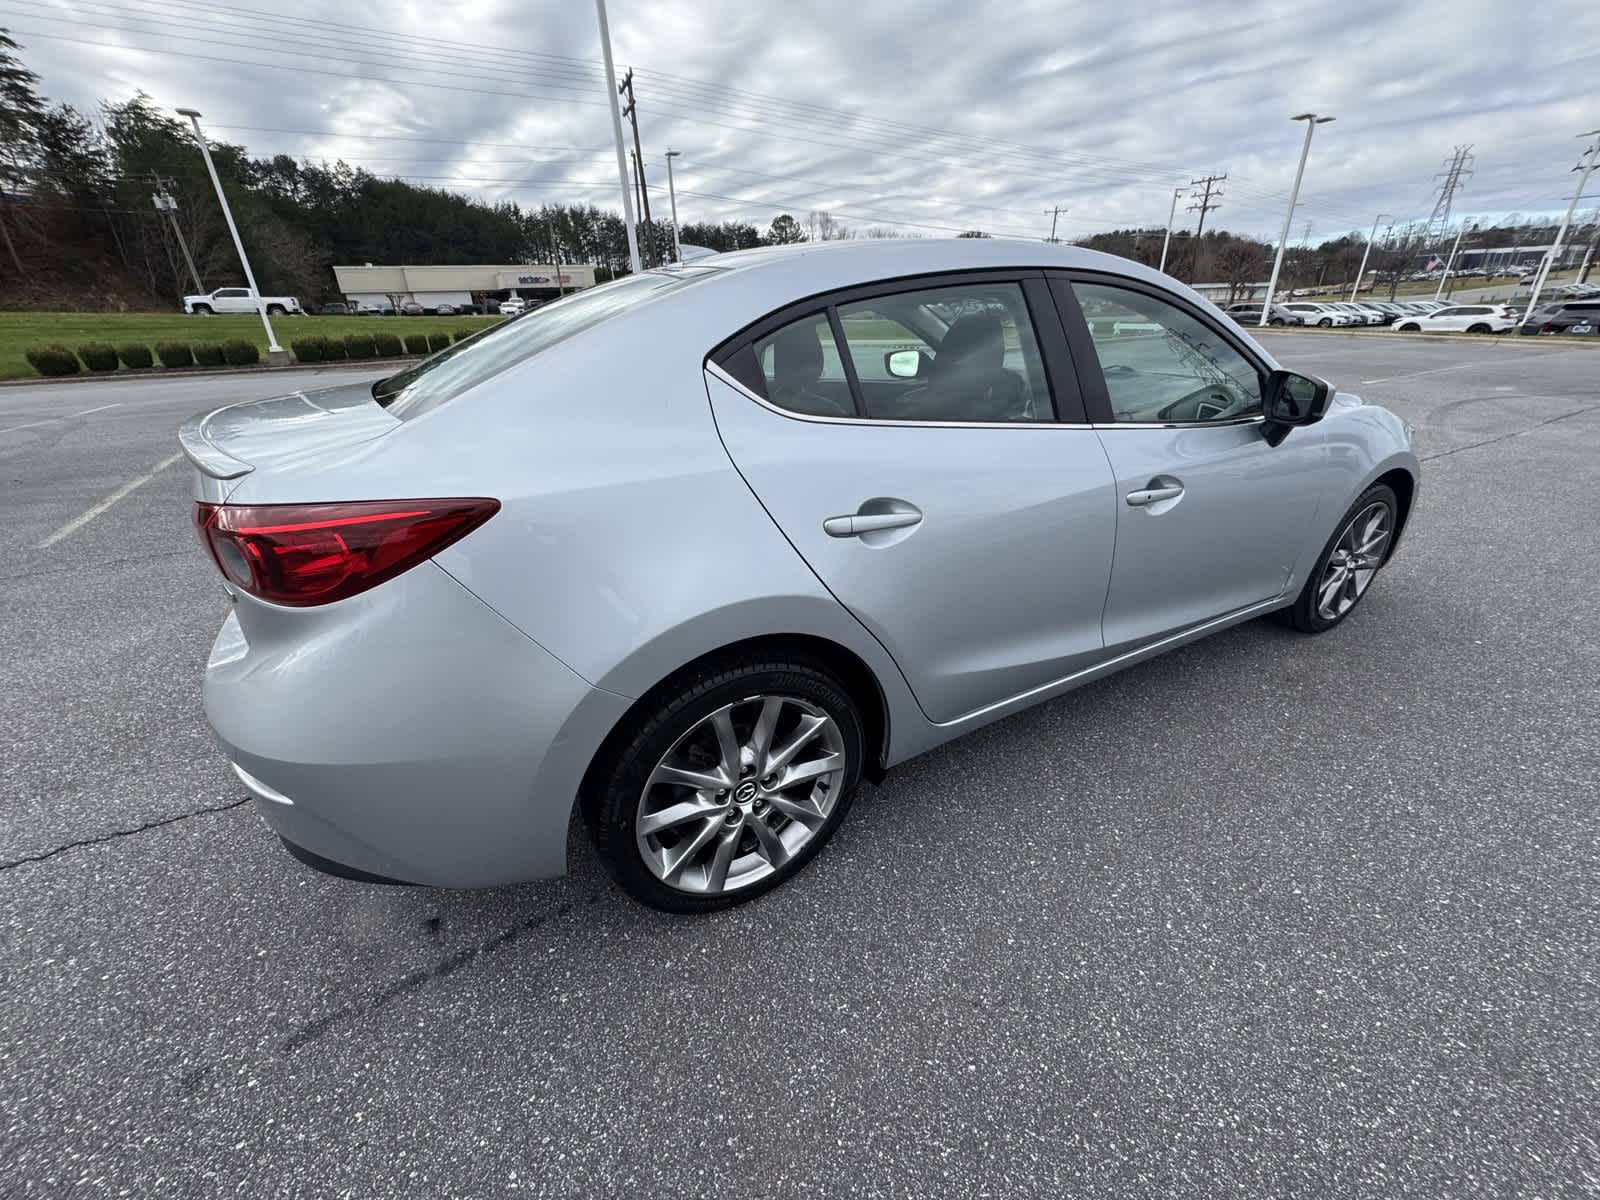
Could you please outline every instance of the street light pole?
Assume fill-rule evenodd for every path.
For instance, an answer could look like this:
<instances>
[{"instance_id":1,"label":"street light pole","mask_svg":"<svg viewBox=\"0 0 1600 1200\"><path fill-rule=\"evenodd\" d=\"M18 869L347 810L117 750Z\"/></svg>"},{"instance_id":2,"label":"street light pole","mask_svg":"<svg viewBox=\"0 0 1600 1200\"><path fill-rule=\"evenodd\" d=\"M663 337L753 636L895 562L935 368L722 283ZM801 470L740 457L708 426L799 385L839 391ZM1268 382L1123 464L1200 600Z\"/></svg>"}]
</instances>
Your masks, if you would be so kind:
<instances>
[{"instance_id":1,"label":"street light pole","mask_svg":"<svg viewBox=\"0 0 1600 1200\"><path fill-rule=\"evenodd\" d=\"M175 111L190 118L196 140L213 184L259 315L268 339L268 362L278 366L288 363L288 355L278 343L244 248L199 121L201 114L195 109L180 108Z\"/></svg>"},{"instance_id":2,"label":"street light pole","mask_svg":"<svg viewBox=\"0 0 1600 1200\"><path fill-rule=\"evenodd\" d=\"M1384 220L1387 215L1379 213L1375 219L1371 233L1365 247L1361 263L1351 295L1351 302L1355 301L1363 278L1378 224Z\"/></svg>"},{"instance_id":3,"label":"street light pole","mask_svg":"<svg viewBox=\"0 0 1600 1200\"><path fill-rule=\"evenodd\" d=\"M671 215L675 262L682 263L681 243L679 233L678 217L676 207L672 160L681 154L669 148L665 155L668 173L670 211Z\"/></svg>"},{"instance_id":4,"label":"street light pole","mask_svg":"<svg viewBox=\"0 0 1600 1200\"><path fill-rule=\"evenodd\" d=\"M1315 125L1331 122L1337 118L1320 116L1310 112L1297 115L1291 119L1307 121L1306 133L1287 212L1281 233L1266 296L1258 324L1262 327L1266 327L1280 272L1295 209L1298 204L1298 195Z\"/></svg>"},{"instance_id":5,"label":"street light pole","mask_svg":"<svg viewBox=\"0 0 1600 1200\"><path fill-rule=\"evenodd\" d=\"M1467 228L1465 220L1463 221L1453 245L1440 279L1434 299L1439 302L1447 282L1450 278L1452 268L1461 242Z\"/></svg>"},{"instance_id":6,"label":"street light pole","mask_svg":"<svg viewBox=\"0 0 1600 1200\"><path fill-rule=\"evenodd\" d=\"M1521 324L1525 325L1534 313L1541 291L1549 273L1558 260L1566 233L1579 200L1582 196L1590 175L1600 164L1600 130L1593 130L1579 136L1584 138L1597 137L1596 141L1588 147L1579 163L1574 169L1579 175L1579 180L1572 199L1560 225L1552 248L1541 266Z\"/></svg>"},{"instance_id":7,"label":"street light pole","mask_svg":"<svg viewBox=\"0 0 1600 1200\"><path fill-rule=\"evenodd\" d=\"M1170 244L1177 202L1183 191L1182 186L1174 189L1172 202L1169 212L1169 218L1166 229L1160 263L1158 270L1164 273Z\"/></svg>"},{"instance_id":8,"label":"street light pole","mask_svg":"<svg viewBox=\"0 0 1600 1200\"><path fill-rule=\"evenodd\" d=\"M629 251L631 271L636 274L642 270L633 208L617 87L605 4L605 0L595 0L608 92L608 101L611 115Z\"/></svg>"}]
</instances>

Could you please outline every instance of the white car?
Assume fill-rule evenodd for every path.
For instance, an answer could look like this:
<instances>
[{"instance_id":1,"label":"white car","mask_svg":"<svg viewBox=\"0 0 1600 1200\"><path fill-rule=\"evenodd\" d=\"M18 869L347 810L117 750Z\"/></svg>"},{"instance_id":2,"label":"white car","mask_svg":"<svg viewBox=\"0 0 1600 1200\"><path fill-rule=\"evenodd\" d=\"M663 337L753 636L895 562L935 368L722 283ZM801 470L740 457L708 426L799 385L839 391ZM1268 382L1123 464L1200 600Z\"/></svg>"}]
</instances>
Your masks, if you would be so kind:
<instances>
[{"instance_id":1,"label":"white car","mask_svg":"<svg viewBox=\"0 0 1600 1200\"><path fill-rule=\"evenodd\" d=\"M1447 306L1430 313L1407 317L1396 322L1393 328L1397 331L1496 333L1515 328L1520 318L1520 313L1504 305L1479 304Z\"/></svg>"},{"instance_id":2,"label":"white car","mask_svg":"<svg viewBox=\"0 0 1600 1200\"><path fill-rule=\"evenodd\" d=\"M1327 303L1295 301L1283 306L1300 316L1305 324L1324 327L1345 326L1364 324L1364 319Z\"/></svg>"},{"instance_id":3,"label":"white car","mask_svg":"<svg viewBox=\"0 0 1600 1200\"><path fill-rule=\"evenodd\" d=\"M212 293L183 296L183 313L190 315L205 315L239 313L253 313L257 311L257 302L250 289L239 287L216 288ZM301 314L302 310L298 298L291 296L263 296L261 299L269 316Z\"/></svg>"},{"instance_id":4,"label":"white car","mask_svg":"<svg viewBox=\"0 0 1600 1200\"><path fill-rule=\"evenodd\" d=\"M514 296L498 304L498 313L503 316L519 316L528 311L528 302L520 297Z\"/></svg>"}]
</instances>

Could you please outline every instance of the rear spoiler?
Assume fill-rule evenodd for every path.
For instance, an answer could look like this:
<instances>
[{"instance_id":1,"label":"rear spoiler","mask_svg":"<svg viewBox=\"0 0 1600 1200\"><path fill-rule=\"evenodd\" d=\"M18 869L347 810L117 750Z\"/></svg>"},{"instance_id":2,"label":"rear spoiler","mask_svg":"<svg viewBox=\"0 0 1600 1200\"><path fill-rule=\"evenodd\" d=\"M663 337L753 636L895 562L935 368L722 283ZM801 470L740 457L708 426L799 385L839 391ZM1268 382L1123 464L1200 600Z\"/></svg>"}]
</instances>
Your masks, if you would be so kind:
<instances>
[{"instance_id":1,"label":"rear spoiler","mask_svg":"<svg viewBox=\"0 0 1600 1200\"><path fill-rule=\"evenodd\" d=\"M225 480L239 478L253 471L253 466L226 453L207 435L207 424L228 405L186 420L177 434L181 449L192 465L204 474L214 479Z\"/></svg>"}]
</instances>

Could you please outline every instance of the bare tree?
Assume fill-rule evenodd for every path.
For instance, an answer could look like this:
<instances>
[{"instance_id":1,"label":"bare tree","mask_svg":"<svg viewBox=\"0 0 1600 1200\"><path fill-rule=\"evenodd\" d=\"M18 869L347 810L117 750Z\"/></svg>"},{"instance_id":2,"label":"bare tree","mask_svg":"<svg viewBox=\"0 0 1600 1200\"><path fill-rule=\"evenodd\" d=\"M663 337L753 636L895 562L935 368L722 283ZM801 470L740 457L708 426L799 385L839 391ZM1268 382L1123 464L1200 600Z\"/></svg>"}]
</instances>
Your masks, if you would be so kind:
<instances>
[{"instance_id":1,"label":"bare tree","mask_svg":"<svg viewBox=\"0 0 1600 1200\"><path fill-rule=\"evenodd\" d=\"M841 222L837 221L828 211L814 210L809 215L809 221L818 241L847 240L851 235L849 228Z\"/></svg>"}]
</instances>

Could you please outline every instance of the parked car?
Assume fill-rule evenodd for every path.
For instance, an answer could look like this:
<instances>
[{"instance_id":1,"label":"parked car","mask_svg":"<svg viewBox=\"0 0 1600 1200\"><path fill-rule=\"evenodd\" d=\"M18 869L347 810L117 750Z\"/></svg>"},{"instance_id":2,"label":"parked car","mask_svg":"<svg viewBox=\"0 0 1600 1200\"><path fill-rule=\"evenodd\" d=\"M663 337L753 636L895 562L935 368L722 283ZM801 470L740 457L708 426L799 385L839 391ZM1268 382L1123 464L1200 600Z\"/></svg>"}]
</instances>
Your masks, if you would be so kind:
<instances>
[{"instance_id":1,"label":"parked car","mask_svg":"<svg viewBox=\"0 0 1600 1200\"><path fill-rule=\"evenodd\" d=\"M1353 302L1333 302L1332 307L1348 313L1355 318L1355 323L1368 326L1384 324L1383 316L1376 310L1372 310L1361 304Z\"/></svg>"},{"instance_id":2,"label":"parked car","mask_svg":"<svg viewBox=\"0 0 1600 1200\"><path fill-rule=\"evenodd\" d=\"M498 304L498 313L503 316L519 316L528 311L528 303L520 297L514 296Z\"/></svg>"},{"instance_id":3,"label":"parked car","mask_svg":"<svg viewBox=\"0 0 1600 1200\"><path fill-rule=\"evenodd\" d=\"M391 316L396 315L396 309L389 301L379 302L364 301L358 303L355 309L356 315L369 316Z\"/></svg>"},{"instance_id":4,"label":"parked car","mask_svg":"<svg viewBox=\"0 0 1600 1200\"><path fill-rule=\"evenodd\" d=\"M1367 315L1371 324L1382 325L1392 324L1397 315L1379 303L1371 301L1356 301L1355 307Z\"/></svg>"},{"instance_id":5,"label":"parked car","mask_svg":"<svg viewBox=\"0 0 1600 1200\"><path fill-rule=\"evenodd\" d=\"M1472 305L1448 306L1432 312L1403 318L1392 327L1398 331L1494 333L1513 328L1521 314L1505 305Z\"/></svg>"},{"instance_id":6,"label":"parked car","mask_svg":"<svg viewBox=\"0 0 1600 1200\"><path fill-rule=\"evenodd\" d=\"M258 305L255 296L249 288L218 288L209 294L185 295L182 300L182 312L191 315L205 315L258 312ZM297 298L292 296L262 296L261 301L269 316L301 314L301 307Z\"/></svg>"},{"instance_id":7,"label":"parked car","mask_svg":"<svg viewBox=\"0 0 1600 1200\"><path fill-rule=\"evenodd\" d=\"M421 316L427 314L427 309L421 304L413 300L401 301L398 307L398 315L409 316Z\"/></svg>"},{"instance_id":8,"label":"parked car","mask_svg":"<svg viewBox=\"0 0 1600 1200\"><path fill-rule=\"evenodd\" d=\"M552 303L380 381L221 407L184 425L200 537L233 600L205 670L205 711L255 809L301 859L337 873L442 886L493 885L563 873L575 803L609 872L637 899L670 911L706 911L761 894L797 873L845 819L857 783L959 735L1205 634L1274 610L1305 633L1333 629L1350 615L1394 552L1419 484L1409 425L1391 413L1290 370L1189 288L1127 259L1042 242L953 240L843 243L829 254L783 246L642 272ZM1090 308L1167 331L1161 338L1092 332L1082 314Z\"/></svg>"},{"instance_id":9,"label":"parked car","mask_svg":"<svg viewBox=\"0 0 1600 1200\"><path fill-rule=\"evenodd\" d=\"M354 315L355 307L347 302L330 302L322 305L316 310L318 315L331 316L337 316Z\"/></svg>"},{"instance_id":10,"label":"parked car","mask_svg":"<svg viewBox=\"0 0 1600 1200\"><path fill-rule=\"evenodd\" d=\"M1225 311L1242 326L1259 325L1263 306L1259 303L1237 303L1228 306ZM1267 324L1274 326L1297 326L1305 323L1301 315L1290 310L1285 304L1272 304Z\"/></svg>"},{"instance_id":11,"label":"parked car","mask_svg":"<svg viewBox=\"0 0 1600 1200\"><path fill-rule=\"evenodd\" d=\"M1304 324L1325 327L1354 325L1361 323L1355 316L1328 303L1301 301L1293 301L1283 306L1290 311L1301 317Z\"/></svg>"},{"instance_id":12,"label":"parked car","mask_svg":"<svg viewBox=\"0 0 1600 1200\"><path fill-rule=\"evenodd\" d=\"M440 303L433 308L434 315L445 316L454 315L461 311L456 305L448 303Z\"/></svg>"},{"instance_id":13,"label":"parked car","mask_svg":"<svg viewBox=\"0 0 1600 1200\"><path fill-rule=\"evenodd\" d=\"M1519 327L1521 334L1555 334L1594 335L1600 332L1600 300L1567 300L1541 306L1527 322Z\"/></svg>"}]
</instances>

